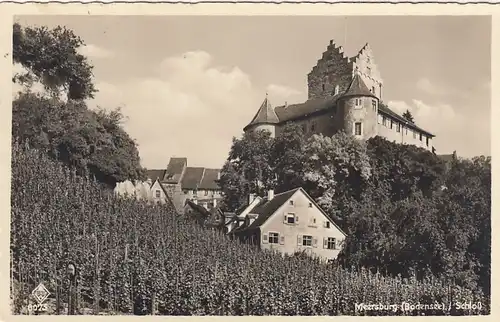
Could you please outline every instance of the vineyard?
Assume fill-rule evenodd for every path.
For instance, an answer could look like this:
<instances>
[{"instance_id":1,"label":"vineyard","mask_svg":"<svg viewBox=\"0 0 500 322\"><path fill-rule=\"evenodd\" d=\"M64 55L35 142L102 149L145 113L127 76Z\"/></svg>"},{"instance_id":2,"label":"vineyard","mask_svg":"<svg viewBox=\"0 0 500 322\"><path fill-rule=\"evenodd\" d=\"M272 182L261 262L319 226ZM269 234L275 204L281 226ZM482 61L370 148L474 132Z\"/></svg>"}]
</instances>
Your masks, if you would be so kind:
<instances>
[{"instance_id":1,"label":"vineyard","mask_svg":"<svg viewBox=\"0 0 500 322\"><path fill-rule=\"evenodd\" d=\"M59 303L50 308L48 314L64 314L68 299L68 281L65 263L74 262L77 269L77 314L88 314L233 315L456 315L489 313L489 301L481 295L438 279L421 281L411 278L390 278L363 270L349 271L298 257L284 257L252 248L194 224L191 219L176 215L172 208L116 197L93 181L76 175L36 150L22 144L14 144L12 148L11 241L11 294L14 314L27 314L27 305L33 302L30 293L41 281L50 292L49 303ZM356 311L356 304L401 304L402 302L428 304L445 303L445 309L424 309L405 312L380 310ZM482 303L481 310L456 310L455 303Z\"/></svg>"}]
</instances>

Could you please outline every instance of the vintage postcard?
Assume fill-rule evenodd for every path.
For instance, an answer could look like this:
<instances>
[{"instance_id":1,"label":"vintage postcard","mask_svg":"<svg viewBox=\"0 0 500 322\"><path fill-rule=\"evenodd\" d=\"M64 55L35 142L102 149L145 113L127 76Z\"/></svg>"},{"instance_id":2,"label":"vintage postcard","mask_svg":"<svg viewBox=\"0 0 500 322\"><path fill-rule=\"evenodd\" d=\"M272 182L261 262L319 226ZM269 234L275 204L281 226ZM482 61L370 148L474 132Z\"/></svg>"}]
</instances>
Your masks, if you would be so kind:
<instances>
[{"instance_id":1,"label":"vintage postcard","mask_svg":"<svg viewBox=\"0 0 500 322\"><path fill-rule=\"evenodd\" d=\"M492 318L492 161L492 80L494 76L495 18L492 7L418 5L392 6L358 4L330 5L215 5L28 5L2 5L2 71L5 77L2 108L5 187L2 250L4 297L2 320L8 321L32 315L181 316L261 316L481 316Z\"/></svg>"}]
</instances>

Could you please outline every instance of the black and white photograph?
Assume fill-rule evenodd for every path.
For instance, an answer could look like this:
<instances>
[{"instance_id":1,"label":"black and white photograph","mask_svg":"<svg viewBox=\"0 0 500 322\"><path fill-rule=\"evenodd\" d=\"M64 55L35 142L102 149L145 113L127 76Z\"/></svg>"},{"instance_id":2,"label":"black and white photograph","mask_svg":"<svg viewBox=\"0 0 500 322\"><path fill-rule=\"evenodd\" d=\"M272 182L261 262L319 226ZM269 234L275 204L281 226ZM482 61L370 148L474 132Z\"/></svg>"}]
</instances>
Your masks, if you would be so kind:
<instances>
[{"instance_id":1,"label":"black and white photograph","mask_svg":"<svg viewBox=\"0 0 500 322\"><path fill-rule=\"evenodd\" d=\"M491 225L492 15L444 15L445 11L424 15L309 15L167 15L167 9L153 15L106 13L13 15L11 39L12 92L10 174L10 315L198 316L474 316L491 314Z\"/></svg>"}]
</instances>

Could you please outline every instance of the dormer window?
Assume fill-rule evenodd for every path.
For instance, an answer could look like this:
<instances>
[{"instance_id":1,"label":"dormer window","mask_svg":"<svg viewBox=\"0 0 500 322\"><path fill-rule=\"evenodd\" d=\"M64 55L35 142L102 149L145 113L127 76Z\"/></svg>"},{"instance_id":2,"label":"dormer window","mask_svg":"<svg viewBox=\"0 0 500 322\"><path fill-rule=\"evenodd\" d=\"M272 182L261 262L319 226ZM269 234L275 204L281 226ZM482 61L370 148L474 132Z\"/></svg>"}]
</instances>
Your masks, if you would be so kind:
<instances>
[{"instance_id":1,"label":"dormer window","mask_svg":"<svg viewBox=\"0 0 500 322\"><path fill-rule=\"evenodd\" d=\"M160 198L161 194L160 190L156 190L155 194L156 192L156 198Z\"/></svg>"}]
</instances>

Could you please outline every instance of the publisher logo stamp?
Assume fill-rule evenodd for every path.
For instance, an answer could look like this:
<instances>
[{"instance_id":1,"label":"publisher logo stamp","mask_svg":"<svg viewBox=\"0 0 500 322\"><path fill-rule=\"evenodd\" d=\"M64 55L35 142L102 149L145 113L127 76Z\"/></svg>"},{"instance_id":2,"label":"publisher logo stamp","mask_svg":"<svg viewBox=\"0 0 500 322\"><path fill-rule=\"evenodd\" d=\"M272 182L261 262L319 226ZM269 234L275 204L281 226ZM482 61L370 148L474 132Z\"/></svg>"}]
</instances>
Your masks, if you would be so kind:
<instances>
[{"instance_id":1,"label":"publisher logo stamp","mask_svg":"<svg viewBox=\"0 0 500 322\"><path fill-rule=\"evenodd\" d=\"M50 293L43 284L44 283L40 283L32 292L32 294L37 302L39 303L37 304L41 304L47 299L50 294Z\"/></svg>"}]
</instances>

